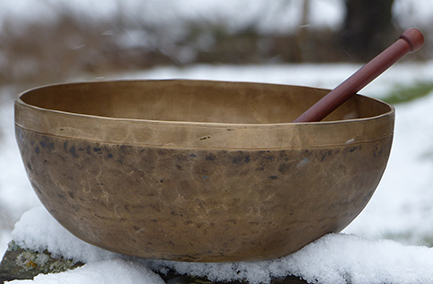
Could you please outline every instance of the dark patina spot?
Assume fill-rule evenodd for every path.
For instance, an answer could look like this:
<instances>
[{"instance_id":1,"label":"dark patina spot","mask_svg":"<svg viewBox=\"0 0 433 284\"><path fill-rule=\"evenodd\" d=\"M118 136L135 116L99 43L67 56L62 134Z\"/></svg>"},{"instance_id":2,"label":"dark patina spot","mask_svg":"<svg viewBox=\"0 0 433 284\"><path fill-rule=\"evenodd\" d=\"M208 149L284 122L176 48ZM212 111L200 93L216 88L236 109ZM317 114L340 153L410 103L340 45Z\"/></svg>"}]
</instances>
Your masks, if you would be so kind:
<instances>
[{"instance_id":1,"label":"dark patina spot","mask_svg":"<svg viewBox=\"0 0 433 284\"><path fill-rule=\"evenodd\" d=\"M211 154L207 156L206 159L208 161L214 161L216 158L216 156L212 154Z\"/></svg>"},{"instance_id":2,"label":"dark patina spot","mask_svg":"<svg viewBox=\"0 0 433 284\"><path fill-rule=\"evenodd\" d=\"M75 146L71 146L73 147L69 148L68 152L73 155L74 158L78 158L78 154L76 150Z\"/></svg>"}]
</instances>

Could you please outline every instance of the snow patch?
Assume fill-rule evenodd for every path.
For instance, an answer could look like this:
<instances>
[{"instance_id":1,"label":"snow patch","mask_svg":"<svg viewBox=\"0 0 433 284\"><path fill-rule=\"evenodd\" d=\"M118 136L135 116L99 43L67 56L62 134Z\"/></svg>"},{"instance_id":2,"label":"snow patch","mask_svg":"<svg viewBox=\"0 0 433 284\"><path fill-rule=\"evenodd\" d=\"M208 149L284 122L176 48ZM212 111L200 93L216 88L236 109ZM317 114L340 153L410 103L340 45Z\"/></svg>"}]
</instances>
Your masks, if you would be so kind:
<instances>
[{"instance_id":1,"label":"snow patch","mask_svg":"<svg viewBox=\"0 0 433 284\"><path fill-rule=\"evenodd\" d=\"M194 276L206 276L212 281L226 281L245 280L252 284L269 283L272 277L284 277L288 275L294 275L302 278L309 282L330 283L425 283L433 281L433 249L416 246L406 246L390 240L383 240L373 241L347 234L329 234L312 243L295 253L285 257L270 260L249 262L215 263L194 263L133 258L112 253L83 242L64 229L42 206L38 206L24 214L20 221L16 225L12 234L16 243L22 247L37 250L47 249L54 254L61 255L88 263L83 267L72 271L44 276L38 276L32 281L16 281L12 283L86 283L81 281L85 281L93 283L110 283L107 279L118 281L122 278L122 283L134 283L129 281L148 283L158 283L159 279L157 275L149 270L158 271L164 273L171 269L180 274L186 274Z\"/></svg>"},{"instance_id":2,"label":"snow patch","mask_svg":"<svg viewBox=\"0 0 433 284\"><path fill-rule=\"evenodd\" d=\"M148 284L162 284L166 283L159 276L142 265L138 263L119 259L111 259L87 264L82 267L66 272L55 274L41 274L37 276L32 280L17 280L6 283L23 284L28 284L32 283L39 284L81 284L85 283L100 284L116 284L120 283L125 284L135 284L139 283Z\"/></svg>"},{"instance_id":3,"label":"snow patch","mask_svg":"<svg viewBox=\"0 0 433 284\"><path fill-rule=\"evenodd\" d=\"M76 262L80 261L86 263L95 262L106 259L116 258L118 255L88 244L78 239L61 226L48 212L43 206L37 206L26 212L16 224L12 234L12 238L18 246L39 251L49 250L55 258L57 256L62 256L67 259L72 259Z\"/></svg>"}]
</instances>

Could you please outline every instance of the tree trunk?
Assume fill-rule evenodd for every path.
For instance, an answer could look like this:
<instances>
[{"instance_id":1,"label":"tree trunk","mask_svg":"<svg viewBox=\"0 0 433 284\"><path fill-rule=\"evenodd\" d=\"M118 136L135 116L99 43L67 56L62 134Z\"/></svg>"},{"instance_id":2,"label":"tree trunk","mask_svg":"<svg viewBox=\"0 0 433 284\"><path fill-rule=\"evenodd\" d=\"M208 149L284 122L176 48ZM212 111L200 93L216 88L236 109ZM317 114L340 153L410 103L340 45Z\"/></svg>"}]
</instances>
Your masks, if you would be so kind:
<instances>
[{"instance_id":1,"label":"tree trunk","mask_svg":"<svg viewBox=\"0 0 433 284\"><path fill-rule=\"evenodd\" d=\"M394 0L345 0L346 14L343 28L341 34L342 47L351 60L364 62L369 60L379 53L396 40L396 31L392 23L392 7Z\"/></svg>"}]
</instances>

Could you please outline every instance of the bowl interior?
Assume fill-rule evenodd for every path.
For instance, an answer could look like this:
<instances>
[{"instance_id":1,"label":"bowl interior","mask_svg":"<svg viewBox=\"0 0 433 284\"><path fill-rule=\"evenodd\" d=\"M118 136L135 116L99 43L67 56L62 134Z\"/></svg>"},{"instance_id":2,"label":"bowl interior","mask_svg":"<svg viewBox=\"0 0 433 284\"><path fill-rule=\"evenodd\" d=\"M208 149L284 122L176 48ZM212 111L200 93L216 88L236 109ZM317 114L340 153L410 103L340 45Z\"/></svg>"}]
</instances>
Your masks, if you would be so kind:
<instances>
[{"instance_id":1,"label":"bowl interior","mask_svg":"<svg viewBox=\"0 0 433 284\"><path fill-rule=\"evenodd\" d=\"M24 103L41 108L71 113L116 118L170 121L248 124L268 124L289 123L330 91L329 90L283 85L224 82L206 82L183 80L157 80L153 81L120 81L85 84L54 85L47 87L33 90L24 94L20 98ZM366 97L358 95L348 101L327 117L324 121L374 117L391 111L391 106Z\"/></svg>"}]
</instances>

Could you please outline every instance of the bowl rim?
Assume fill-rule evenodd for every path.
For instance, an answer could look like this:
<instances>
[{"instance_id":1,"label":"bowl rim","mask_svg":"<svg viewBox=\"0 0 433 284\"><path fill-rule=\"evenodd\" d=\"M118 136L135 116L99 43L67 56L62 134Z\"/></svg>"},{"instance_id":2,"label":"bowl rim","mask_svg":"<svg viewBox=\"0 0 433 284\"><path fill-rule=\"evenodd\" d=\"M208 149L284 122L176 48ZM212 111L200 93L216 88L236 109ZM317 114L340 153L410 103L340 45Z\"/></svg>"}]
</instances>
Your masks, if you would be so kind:
<instances>
[{"instance_id":1,"label":"bowl rim","mask_svg":"<svg viewBox=\"0 0 433 284\"><path fill-rule=\"evenodd\" d=\"M61 83L56 83L43 85L28 89L20 93L15 100L15 102L28 107L54 113L64 113L73 116L82 116L92 118L114 120L137 121L147 121L178 124L197 125L236 125L260 127L261 126L282 125L305 124L314 124L345 123L353 121L367 120L376 119L390 114L395 112L395 108L390 104L379 99L357 93L355 96L363 97L387 106L390 110L379 115L362 118L352 118L341 120L310 122L296 122L274 123L234 123L204 122L182 121L161 120L130 118L121 118L98 115L84 114L80 113L57 110L35 106L27 103L22 100L22 96L26 95L36 90L60 86L89 84L108 83L119 83L142 82L150 81L153 82L173 82L177 81L190 82L215 83L253 84L270 85L305 88L321 91L331 91L331 89L306 86L289 84L278 84L262 82L234 81L190 79L146 79L142 80L136 79L121 79L117 80L84 81Z\"/></svg>"},{"instance_id":2,"label":"bowl rim","mask_svg":"<svg viewBox=\"0 0 433 284\"><path fill-rule=\"evenodd\" d=\"M221 83L272 85L305 88L321 91L330 91L329 89L310 87L306 86L277 84L256 82L205 80L176 79L152 79L148 80L114 80L75 82L50 84L29 89L19 94L15 101L15 125L24 129L55 136L78 139L92 140L110 143L123 143L137 145L146 145L162 147L195 147L204 148L262 149L287 147L294 148L303 147L302 145L314 147L317 143L316 139L310 143L304 141L308 135L317 132L319 137L327 132L332 134L324 140L329 140L326 145L339 145L343 143L350 144L365 141L374 140L393 135L393 131L395 110L393 106L378 99L358 94L356 96L364 97L368 99L387 106L390 110L379 115L362 118L352 118L343 120L295 123L291 122L279 123L234 123L179 121L143 119L133 118L120 118L87 114L57 110L40 107L25 102L20 98L34 91L52 87L72 85L118 83L130 83L147 81L170 82L178 82ZM244 136L243 142L255 136L251 132L262 133L259 135L270 135L276 132L285 132L272 142L266 143L247 143L240 146L235 145L239 135L232 137L231 142L218 145L206 138L211 136L208 132L242 132ZM199 139L200 143L179 143L171 140L175 134L180 135L186 130L195 132L194 139ZM331 141L337 129L343 129L347 130L347 135L342 135L342 141L335 143ZM107 128L113 128L114 131L99 136L94 133L97 125L102 125ZM157 128L161 135L167 135L171 137L163 141L148 138ZM148 133L144 135L130 135L129 139L121 138L122 134L126 135L125 131L120 130L126 126L130 128L129 134L142 131ZM90 128L85 131L86 135L79 135L76 125L85 126L90 124ZM359 132L366 134L365 139L348 138L343 136L359 136ZM283 143L276 141L292 136L291 142ZM120 131L115 139L107 138L116 131ZM351 132L351 128L360 128L357 135ZM65 127L61 127L58 121L67 122ZM278 143L277 147L269 146L273 143ZM167 130L161 130L163 124ZM173 135L168 135L169 131L173 131ZM305 139L298 139L302 135ZM372 129L377 127L381 130ZM347 125L352 125L349 129Z\"/></svg>"}]
</instances>

